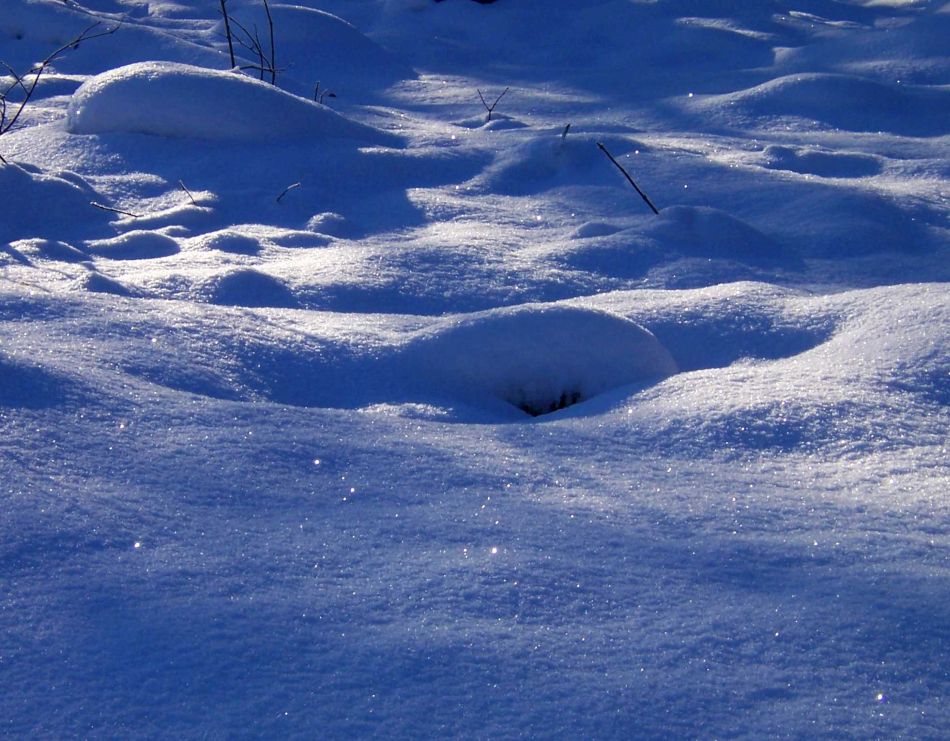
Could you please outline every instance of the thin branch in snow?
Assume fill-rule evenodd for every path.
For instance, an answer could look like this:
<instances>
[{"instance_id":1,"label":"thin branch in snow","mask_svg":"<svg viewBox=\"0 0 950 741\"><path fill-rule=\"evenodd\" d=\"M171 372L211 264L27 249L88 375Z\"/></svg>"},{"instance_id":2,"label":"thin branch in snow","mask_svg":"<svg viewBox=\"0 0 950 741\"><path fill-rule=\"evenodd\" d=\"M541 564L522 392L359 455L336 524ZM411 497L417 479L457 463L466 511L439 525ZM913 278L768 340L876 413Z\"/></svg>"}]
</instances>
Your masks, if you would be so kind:
<instances>
[{"instance_id":1,"label":"thin branch in snow","mask_svg":"<svg viewBox=\"0 0 950 741\"><path fill-rule=\"evenodd\" d=\"M193 195L189 189L185 185L181 179L178 182L181 189L187 194L190 199L192 204L197 206L198 205Z\"/></svg>"},{"instance_id":2,"label":"thin branch in snow","mask_svg":"<svg viewBox=\"0 0 950 741\"><path fill-rule=\"evenodd\" d=\"M495 108L503 97L508 93L510 88L506 87L504 91L499 95L491 105L488 104L479 88L477 92L480 99L487 112L487 117L486 121L492 121L492 114Z\"/></svg>"},{"instance_id":3,"label":"thin branch in snow","mask_svg":"<svg viewBox=\"0 0 950 741\"><path fill-rule=\"evenodd\" d=\"M90 205L98 209L123 215L135 218L142 218L142 215L107 206L91 200Z\"/></svg>"},{"instance_id":4,"label":"thin branch in snow","mask_svg":"<svg viewBox=\"0 0 950 741\"><path fill-rule=\"evenodd\" d=\"M286 187L276 199L276 203L280 203L282 199L288 192L301 186L301 182L296 182Z\"/></svg>"},{"instance_id":5,"label":"thin branch in snow","mask_svg":"<svg viewBox=\"0 0 950 741\"><path fill-rule=\"evenodd\" d=\"M597 145L608 158L623 174L636 191L650 208L654 214L659 215L659 211L649 198L639 187L627 171L610 153L602 143L598 142Z\"/></svg>"},{"instance_id":6,"label":"thin branch in snow","mask_svg":"<svg viewBox=\"0 0 950 741\"><path fill-rule=\"evenodd\" d=\"M2 65L14 79L14 84L7 89L5 95L11 91L15 87L19 86L26 94L28 90L24 83L22 78L10 65L5 62L0 62Z\"/></svg>"},{"instance_id":7,"label":"thin branch in snow","mask_svg":"<svg viewBox=\"0 0 950 741\"><path fill-rule=\"evenodd\" d=\"M242 24L236 19L231 20L237 28L245 34L246 40L238 36L236 37L239 43L252 53L257 55L259 61L259 65L244 65L239 68L242 70L251 69L255 69L259 71L259 79L263 81L266 69L265 64L265 59L263 47L259 37L257 26L255 25L253 34Z\"/></svg>"},{"instance_id":8,"label":"thin branch in snow","mask_svg":"<svg viewBox=\"0 0 950 741\"><path fill-rule=\"evenodd\" d=\"M273 20L269 6L268 0L263 0L263 3L269 27L270 57L270 64L271 84L276 85L276 76L277 72L276 61L276 55L274 33L274 25Z\"/></svg>"},{"instance_id":9,"label":"thin branch in snow","mask_svg":"<svg viewBox=\"0 0 950 741\"><path fill-rule=\"evenodd\" d=\"M232 32L231 32L229 15L226 6L226 0L220 0L221 11L224 21L225 29L230 57L231 69L233 69L237 66L234 53Z\"/></svg>"},{"instance_id":10,"label":"thin branch in snow","mask_svg":"<svg viewBox=\"0 0 950 741\"><path fill-rule=\"evenodd\" d=\"M235 18L229 20L243 33L244 39L239 35L235 36L236 40L246 49L258 57L258 65L243 65L239 69L246 70L252 69L259 71L259 79L263 81L267 73L270 77L270 83L276 85L276 77L278 70L276 66L276 53L274 43L274 28L269 6L265 0L264 6L267 14L271 44L269 54L265 54L265 49L256 24L253 27L253 33Z\"/></svg>"},{"instance_id":11,"label":"thin branch in snow","mask_svg":"<svg viewBox=\"0 0 950 741\"><path fill-rule=\"evenodd\" d=\"M315 86L313 100L321 104L325 104L325 98L337 98L336 94L330 90L325 89L324 91L320 92L320 82L318 81Z\"/></svg>"},{"instance_id":12,"label":"thin branch in snow","mask_svg":"<svg viewBox=\"0 0 950 741\"><path fill-rule=\"evenodd\" d=\"M14 127L35 92L41 77L48 67L67 51L78 48L82 42L109 35L115 32L121 26L117 25L102 31L94 31L103 24L96 22L85 29L77 36L51 53L44 59L23 75L19 75L13 72L14 82L0 93L0 135L4 134ZM7 96L15 87L20 87L24 93L24 99L20 102L12 116L8 117ZM32 75L32 79L28 84L25 80ZM9 65L3 64L9 69Z\"/></svg>"}]
</instances>

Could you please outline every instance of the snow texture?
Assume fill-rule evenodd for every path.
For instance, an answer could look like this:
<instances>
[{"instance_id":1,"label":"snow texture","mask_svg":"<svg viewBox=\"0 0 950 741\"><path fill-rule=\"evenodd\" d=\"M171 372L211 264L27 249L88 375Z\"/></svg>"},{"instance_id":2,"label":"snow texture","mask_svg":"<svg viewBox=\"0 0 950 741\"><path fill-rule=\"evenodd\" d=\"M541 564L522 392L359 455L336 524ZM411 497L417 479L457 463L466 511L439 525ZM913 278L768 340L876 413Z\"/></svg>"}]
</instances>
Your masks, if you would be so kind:
<instances>
[{"instance_id":1,"label":"snow texture","mask_svg":"<svg viewBox=\"0 0 950 741\"><path fill-rule=\"evenodd\" d=\"M30 67L95 23L115 32L68 49L44 73L16 125L0 135L0 694L0 737L7 738L946 738L950 722L950 185L950 6L940 0L663 1L595 0L310 0L272 4L276 86L261 78L248 33L270 51L270 25L259 0L228 0L236 56L232 65L219 3L193 0L6 0L0 13L0 56L9 117L34 79ZM606 149L659 208L654 215L598 145Z\"/></svg>"}]
</instances>

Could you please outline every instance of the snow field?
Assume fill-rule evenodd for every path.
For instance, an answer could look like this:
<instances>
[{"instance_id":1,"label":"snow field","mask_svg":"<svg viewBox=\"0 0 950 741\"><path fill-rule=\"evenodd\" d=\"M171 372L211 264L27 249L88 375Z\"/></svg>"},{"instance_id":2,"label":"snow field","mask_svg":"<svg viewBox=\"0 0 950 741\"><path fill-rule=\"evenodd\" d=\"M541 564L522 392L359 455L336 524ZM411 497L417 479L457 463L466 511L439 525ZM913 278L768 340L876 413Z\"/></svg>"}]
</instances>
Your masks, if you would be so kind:
<instances>
[{"instance_id":1,"label":"snow field","mask_svg":"<svg viewBox=\"0 0 950 741\"><path fill-rule=\"evenodd\" d=\"M19 125L0 142L0 362L0 737L193 737L942 738L949 724L950 354L947 188L948 6L929 1L653 2L309 0L274 5L278 86L232 70L217 4L184 0L12 0L0 15L0 60L21 72L96 21L119 30L66 53L40 84ZM655 217L597 148L602 142L660 207ZM257 0L230 0L233 18L260 31L267 24ZM478 91L491 103L507 88L489 122ZM257 61L238 43L238 67Z\"/></svg>"}]
</instances>

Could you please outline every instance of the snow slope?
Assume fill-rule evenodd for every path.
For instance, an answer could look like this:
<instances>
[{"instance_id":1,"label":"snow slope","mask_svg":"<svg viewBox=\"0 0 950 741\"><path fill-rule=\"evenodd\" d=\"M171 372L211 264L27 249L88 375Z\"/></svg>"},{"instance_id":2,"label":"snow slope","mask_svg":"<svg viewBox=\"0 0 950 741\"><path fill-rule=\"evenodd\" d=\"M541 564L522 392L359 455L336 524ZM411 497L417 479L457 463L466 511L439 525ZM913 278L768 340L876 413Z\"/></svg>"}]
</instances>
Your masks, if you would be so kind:
<instances>
[{"instance_id":1,"label":"snow slope","mask_svg":"<svg viewBox=\"0 0 950 741\"><path fill-rule=\"evenodd\" d=\"M0 516L0 735L5 737L944 738L950 723L950 346L948 141L950 5L933 0L633 1L302 0L273 9L277 86L232 67L217 4L187 0L11 0L0 16L0 59L19 73L96 22L117 31L68 51L42 76L16 127L0 135ZM267 43L267 19L256 0L231 0L233 19ZM603 144L659 207L655 216L596 145ZM8 113L24 93L8 74ZM258 61L238 42L238 68Z\"/></svg>"}]
</instances>

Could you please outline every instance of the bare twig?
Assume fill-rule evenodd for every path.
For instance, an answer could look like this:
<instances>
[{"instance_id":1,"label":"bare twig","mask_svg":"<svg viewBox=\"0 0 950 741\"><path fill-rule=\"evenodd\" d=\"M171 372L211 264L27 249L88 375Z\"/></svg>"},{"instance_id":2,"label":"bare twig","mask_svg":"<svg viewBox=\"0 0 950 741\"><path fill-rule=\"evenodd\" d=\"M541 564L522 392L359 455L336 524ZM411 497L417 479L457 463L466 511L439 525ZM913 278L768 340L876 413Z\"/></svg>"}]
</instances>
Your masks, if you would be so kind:
<instances>
[{"instance_id":1,"label":"bare twig","mask_svg":"<svg viewBox=\"0 0 950 741\"><path fill-rule=\"evenodd\" d=\"M274 34L274 25L273 20L269 6L268 0L263 0L263 3L268 23L269 29L270 57L270 64L271 84L276 85L276 76L277 72L276 61L276 52Z\"/></svg>"},{"instance_id":2,"label":"bare twig","mask_svg":"<svg viewBox=\"0 0 950 741\"><path fill-rule=\"evenodd\" d=\"M234 53L232 32L231 32L229 15L226 6L226 0L220 0L221 11L224 21L227 40L230 58L231 69L233 69L237 66Z\"/></svg>"},{"instance_id":3,"label":"bare twig","mask_svg":"<svg viewBox=\"0 0 950 741\"><path fill-rule=\"evenodd\" d=\"M61 56L69 50L78 48L80 44L86 41L112 34L119 29L119 24L103 31L94 32L102 23L96 22L84 30L77 36L53 52L22 76L13 72L14 82L10 85L0 95L0 135L7 133L14 127L33 95L41 77L48 67ZM24 93L24 98L19 103L13 115L8 117L8 111L6 99L8 94L16 87L20 87ZM32 75L32 80L27 84L26 78Z\"/></svg>"},{"instance_id":4,"label":"bare twig","mask_svg":"<svg viewBox=\"0 0 950 741\"><path fill-rule=\"evenodd\" d=\"M608 158L623 174L636 191L650 208L654 214L659 215L659 211L649 198L639 187L627 171L610 153L602 143L598 142L597 145L600 149Z\"/></svg>"},{"instance_id":5,"label":"bare twig","mask_svg":"<svg viewBox=\"0 0 950 741\"><path fill-rule=\"evenodd\" d=\"M119 209L107 206L91 200L90 205L98 209L123 215L135 218L142 218L142 215L137 214Z\"/></svg>"},{"instance_id":6,"label":"bare twig","mask_svg":"<svg viewBox=\"0 0 950 741\"><path fill-rule=\"evenodd\" d=\"M286 187L276 199L276 203L280 203L283 197L289 192L301 186L301 182L296 182Z\"/></svg>"},{"instance_id":7,"label":"bare twig","mask_svg":"<svg viewBox=\"0 0 950 741\"><path fill-rule=\"evenodd\" d=\"M276 74L278 70L272 67L265 54L263 43L260 38L259 32L256 24L253 28L253 34L242 24L232 17L232 23L242 31L246 39L236 36L237 41L249 51L257 56L258 60L258 65L252 64L240 66L240 70L254 70L258 71L260 80L263 81L266 73L270 75L272 84L276 84ZM270 56L273 60L273 51Z\"/></svg>"},{"instance_id":8,"label":"bare twig","mask_svg":"<svg viewBox=\"0 0 950 741\"><path fill-rule=\"evenodd\" d=\"M179 180L178 183L181 189L187 194L190 199L192 204L197 206L197 203L193 195L189 189L185 185L182 180Z\"/></svg>"},{"instance_id":9,"label":"bare twig","mask_svg":"<svg viewBox=\"0 0 950 741\"><path fill-rule=\"evenodd\" d=\"M314 91L313 100L323 105L326 98L335 98L337 97L335 93L329 90L320 91L320 84L319 80L316 84Z\"/></svg>"},{"instance_id":10,"label":"bare twig","mask_svg":"<svg viewBox=\"0 0 950 741\"><path fill-rule=\"evenodd\" d=\"M561 133L560 137L560 141L558 145L558 150L559 152L563 151L566 145L566 139L569 132L572 124L568 122L565 126Z\"/></svg>"},{"instance_id":11,"label":"bare twig","mask_svg":"<svg viewBox=\"0 0 950 741\"><path fill-rule=\"evenodd\" d=\"M257 28L255 24L253 34L242 24L236 19L231 20L237 28L245 34L246 40L237 35L236 39L247 50L257 55L259 61L259 65L244 65L239 68L242 70L253 69L259 71L259 79L263 81L266 68L263 48L259 36Z\"/></svg>"},{"instance_id":12,"label":"bare twig","mask_svg":"<svg viewBox=\"0 0 950 741\"><path fill-rule=\"evenodd\" d=\"M492 121L492 114L495 108L503 97L508 93L510 88L506 87L504 91L499 95L491 105L487 103L480 89L476 89L481 101L487 112L487 117L486 121Z\"/></svg>"},{"instance_id":13,"label":"bare twig","mask_svg":"<svg viewBox=\"0 0 950 741\"><path fill-rule=\"evenodd\" d=\"M276 66L276 51L274 37L274 29L273 20L267 0L263 0L268 22L270 41L270 48L269 53L265 53L265 49L256 23L253 27L253 33L237 19L232 17L230 21L245 36L235 35L237 42L258 58L258 65L244 65L239 68L243 70L256 70L259 74L259 79L263 81L266 74L270 76L270 83L276 85L276 78L278 70Z\"/></svg>"},{"instance_id":14,"label":"bare twig","mask_svg":"<svg viewBox=\"0 0 950 741\"><path fill-rule=\"evenodd\" d=\"M5 62L0 62L2 65L14 79L14 84L8 88L7 93L15 87L20 86L23 90L26 94L27 89L21 77L10 65Z\"/></svg>"}]
</instances>

